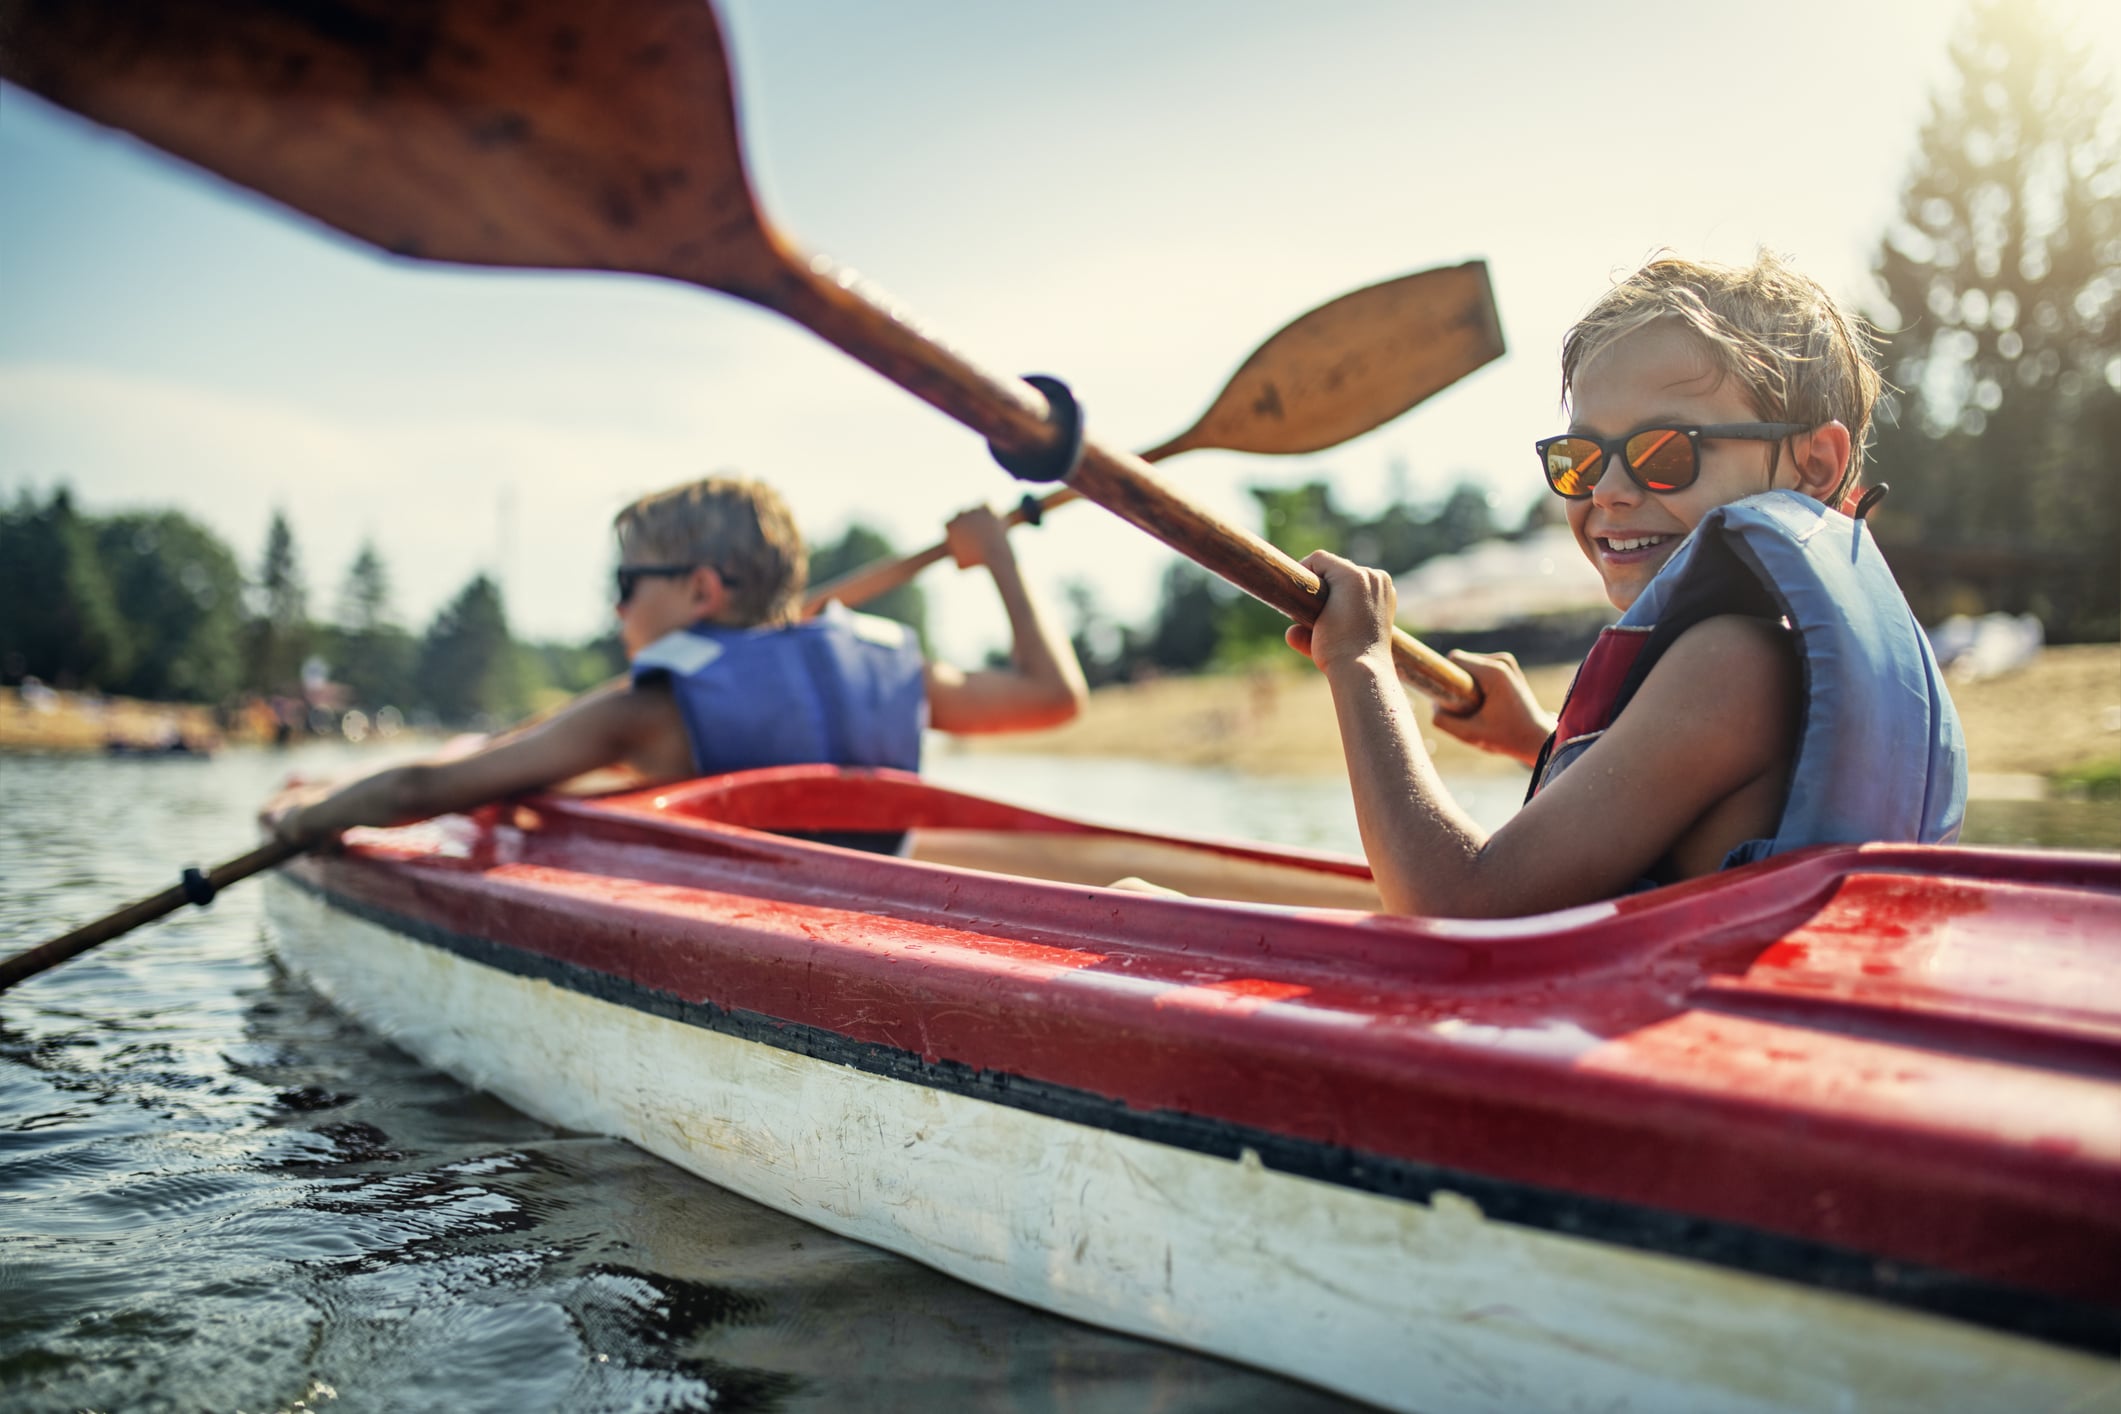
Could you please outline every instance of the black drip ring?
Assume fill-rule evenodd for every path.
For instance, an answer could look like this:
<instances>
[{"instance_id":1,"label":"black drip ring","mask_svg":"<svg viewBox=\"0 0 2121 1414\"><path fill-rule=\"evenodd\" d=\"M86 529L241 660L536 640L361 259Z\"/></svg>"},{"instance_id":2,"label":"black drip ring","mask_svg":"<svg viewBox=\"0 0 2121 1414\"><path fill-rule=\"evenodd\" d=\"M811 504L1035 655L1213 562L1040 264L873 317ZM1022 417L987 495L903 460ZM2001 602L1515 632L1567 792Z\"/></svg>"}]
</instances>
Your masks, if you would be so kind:
<instances>
[{"instance_id":1,"label":"black drip ring","mask_svg":"<svg viewBox=\"0 0 2121 1414\"><path fill-rule=\"evenodd\" d=\"M189 902L194 905L204 907L210 904L217 894L217 888L209 877L195 866L182 871L181 886Z\"/></svg>"},{"instance_id":2,"label":"black drip ring","mask_svg":"<svg viewBox=\"0 0 2121 1414\"><path fill-rule=\"evenodd\" d=\"M1036 482L1054 482L1066 479L1080 462L1084 445L1084 425L1080 406L1068 386L1058 378L1041 374L1030 374L1023 379L1044 394L1049 405L1048 425L1058 433L1053 445L1045 449L1021 453L1004 451L990 440L989 449L995 461L1017 479Z\"/></svg>"},{"instance_id":3,"label":"black drip ring","mask_svg":"<svg viewBox=\"0 0 2121 1414\"><path fill-rule=\"evenodd\" d=\"M1042 524L1044 506L1041 498L1031 493L1026 492L1016 509L1024 524L1037 527Z\"/></svg>"}]
</instances>

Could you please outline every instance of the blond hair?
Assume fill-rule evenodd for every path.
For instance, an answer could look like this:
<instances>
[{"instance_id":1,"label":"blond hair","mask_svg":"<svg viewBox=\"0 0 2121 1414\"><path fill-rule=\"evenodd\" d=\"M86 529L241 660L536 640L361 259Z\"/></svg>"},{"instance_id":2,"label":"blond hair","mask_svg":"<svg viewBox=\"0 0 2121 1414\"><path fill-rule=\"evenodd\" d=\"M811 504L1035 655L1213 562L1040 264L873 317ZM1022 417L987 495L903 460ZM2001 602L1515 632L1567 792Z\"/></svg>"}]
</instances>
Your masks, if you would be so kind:
<instances>
[{"instance_id":1,"label":"blond hair","mask_svg":"<svg viewBox=\"0 0 2121 1414\"><path fill-rule=\"evenodd\" d=\"M776 492L760 481L732 477L712 477L644 496L619 512L614 522L625 558L637 563L708 566L718 570L730 594L726 621L740 626L779 625L798 620L808 571L807 554L787 507Z\"/></svg>"},{"instance_id":2,"label":"blond hair","mask_svg":"<svg viewBox=\"0 0 2121 1414\"><path fill-rule=\"evenodd\" d=\"M1626 336L1654 322L1672 320L1696 336L1721 378L1736 378L1763 420L1798 422L1813 426L1837 419L1850 430L1850 459L1828 502L1835 505L1859 480L1874 408L1883 384L1876 365L1877 336L1861 318L1846 314L1817 282L1797 272L1779 257L1764 250L1745 269L1660 256L1615 286L1563 337L1562 368L1565 398L1579 373L1593 358Z\"/></svg>"}]
</instances>

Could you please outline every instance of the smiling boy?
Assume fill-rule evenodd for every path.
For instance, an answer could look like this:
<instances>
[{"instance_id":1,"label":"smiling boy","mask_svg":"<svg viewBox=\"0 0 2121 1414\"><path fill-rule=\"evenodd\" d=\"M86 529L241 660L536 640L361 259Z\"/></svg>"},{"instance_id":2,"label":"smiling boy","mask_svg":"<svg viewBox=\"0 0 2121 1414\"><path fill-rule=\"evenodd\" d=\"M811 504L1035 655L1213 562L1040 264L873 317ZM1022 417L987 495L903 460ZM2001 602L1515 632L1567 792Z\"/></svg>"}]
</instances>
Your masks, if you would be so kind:
<instances>
[{"instance_id":1,"label":"smiling boy","mask_svg":"<svg viewBox=\"0 0 2121 1414\"><path fill-rule=\"evenodd\" d=\"M807 763L917 770L924 728L964 733L1026 730L1065 722L1079 711L1088 691L1071 644L1044 617L1021 578L1001 520L982 506L951 520L947 542L960 567L987 566L1012 625L1011 665L971 672L925 659L906 626L832 605L812 619L801 617L808 558L781 497L757 480L711 478L644 497L618 515L617 615L631 670L626 684L587 693L550 718L504 734L468 755L390 768L336 788L297 788L267 806L279 838L305 844L356 826L404 823L543 788L604 767L625 767L642 786L753 767Z\"/></svg>"},{"instance_id":2,"label":"smiling boy","mask_svg":"<svg viewBox=\"0 0 2121 1414\"><path fill-rule=\"evenodd\" d=\"M1397 607L1391 577L1321 552L1306 561L1328 587L1320 621L1288 635L1328 676L1366 851L1389 910L1445 916L1509 916L1543 911L1705 874L1808 844L1882 839L1940 841L1955 838L1966 792L1963 738L1928 645L1860 520L1861 449L1880 384L1867 343L1819 286L1766 254L1743 270L1662 258L1615 287L1564 339L1563 378L1571 430L1535 444L1549 488L1566 499L1570 526L1623 616L1587 657L1558 720L1543 713L1508 655L1456 654L1486 694L1478 713L1432 719L1452 735L1535 766L1534 790L1522 811L1490 836L1461 812L1435 773L1392 667L1388 635Z\"/></svg>"}]
</instances>

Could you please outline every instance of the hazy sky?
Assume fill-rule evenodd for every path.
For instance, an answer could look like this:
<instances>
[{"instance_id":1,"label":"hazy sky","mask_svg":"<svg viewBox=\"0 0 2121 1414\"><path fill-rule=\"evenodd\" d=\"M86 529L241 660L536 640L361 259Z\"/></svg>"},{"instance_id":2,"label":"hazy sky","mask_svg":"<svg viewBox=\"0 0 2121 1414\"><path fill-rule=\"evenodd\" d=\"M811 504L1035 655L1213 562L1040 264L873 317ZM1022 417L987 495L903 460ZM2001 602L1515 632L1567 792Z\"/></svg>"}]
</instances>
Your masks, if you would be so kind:
<instances>
[{"instance_id":1,"label":"hazy sky","mask_svg":"<svg viewBox=\"0 0 2121 1414\"><path fill-rule=\"evenodd\" d=\"M1380 504L1398 462L1417 495L1438 495L1462 475L1485 481L1511 516L1539 489L1528 444L1557 425L1555 354L1562 331L1607 285L1659 248L1736 261L1770 245L1858 303L1962 7L1950 0L1788 0L1772 9L1692 3L1155 3L1017 5L929 0L742 0L725 4L752 164L764 206L796 239L852 265L986 367L1067 376L1101 441L1145 447L1187 426L1246 353L1288 319L1340 292L1415 269L1483 255L1490 263L1511 354L1397 423L1315 458L1265 459L1199 452L1166 464L1168 477L1250 525L1245 485L1327 475L1358 510ZM462 271L391 261L10 88L0 103L0 496L65 480L88 509L174 504L215 526L254 567L272 506L291 514L317 609L328 612L361 538L373 537L394 572L399 613L416 628L478 568L499 571L519 633L580 637L607 622L610 515L635 494L726 467L773 479L817 537L866 518L912 549L959 506L1017 495L978 440L800 330L726 299L642 279ZM1088 505L1018 540L1040 585L1085 577L1123 618L1145 616L1169 552ZM969 656L1003 631L992 597L943 567L927 579L945 648ZM2115 9L2071 0L2094 43L2121 52Z\"/></svg>"}]
</instances>

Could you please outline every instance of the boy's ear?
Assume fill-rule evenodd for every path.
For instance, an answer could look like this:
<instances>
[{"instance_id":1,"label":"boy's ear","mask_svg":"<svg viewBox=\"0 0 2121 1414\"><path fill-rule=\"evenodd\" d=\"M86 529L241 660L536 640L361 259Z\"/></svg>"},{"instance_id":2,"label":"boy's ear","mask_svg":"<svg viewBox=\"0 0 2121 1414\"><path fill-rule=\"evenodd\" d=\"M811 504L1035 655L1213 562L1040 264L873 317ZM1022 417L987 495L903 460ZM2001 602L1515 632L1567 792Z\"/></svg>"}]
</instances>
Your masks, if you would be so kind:
<instances>
[{"instance_id":1,"label":"boy's ear","mask_svg":"<svg viewBox=\"0 0 2121 1414\"><path fill-rule=\"evenodd\" d=\"M1842 480L1852 451L1852 439L1846 425L1836 419L1790 439L1791 461L1798 479L1794 489L1821 502L1827 501Z\"/></svg>"},{"instance_id":2,"label":"boy's ear","mask_svg":"<svg viewBox=\"0 0 2121 1414\"><path fill-rule=\"evenodd\" d=\"M729 591L718 570L710 566L701 566L694 570L688 581L688 587L693 597L696 620L718 621L729 604Z\"/></svg>"}]
</instances>

